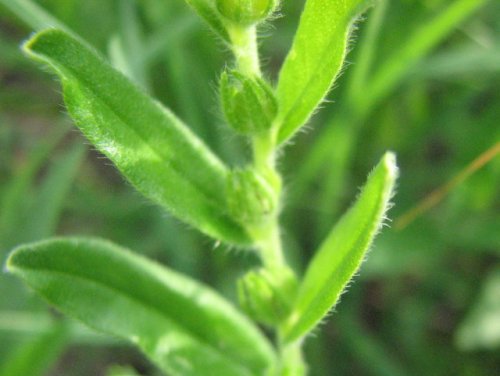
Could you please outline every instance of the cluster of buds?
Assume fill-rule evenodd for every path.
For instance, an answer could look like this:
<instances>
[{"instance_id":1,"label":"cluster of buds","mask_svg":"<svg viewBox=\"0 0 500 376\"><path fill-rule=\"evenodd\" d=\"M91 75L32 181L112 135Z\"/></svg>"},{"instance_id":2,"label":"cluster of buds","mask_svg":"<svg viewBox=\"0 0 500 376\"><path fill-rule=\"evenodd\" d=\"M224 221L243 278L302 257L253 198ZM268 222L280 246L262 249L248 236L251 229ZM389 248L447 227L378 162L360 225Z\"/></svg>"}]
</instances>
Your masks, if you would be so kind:
<instances>
[{"instance_id":1,"label":"cluster of buds","mask_svg":"<svg viewBox=\"0 0 500 376\"><path fill-rule=\"evenodd\" d=\"M216 0L216 5L219 12L228 20L238 25L247 26L257 23L264 20L271 15L278 5L279 0Z\"/></svg>"},{"instance_id":2,"label":"cluster of buds","mask_svg":"<svg viewBox=\"0 0 500 376\"><path fill-rule=\"evenodd\" d=\"M227 180L226 191L226 195L228 202L228 207L232 216L239 219L242 223L249 224L261 223L272 216L276 212L278 205L278 200L276 192L274 188L267 179L251 168L238 169L231 172Z\"/></svg>"},{"instance_id":3,"label":"cluster of buds","mask_svg":"<svg viewBox=\"0 0 500 376\"><path fill-rule=\"evenodd\" d=\"M220 92L223 111L227 121L232 128L239 133L251 136L269 130L276 116L278 109L278 104L272 89L267 82L258 77L249 77L237 71L229 71L222 74L220 82Z\"/></svg>"},{"instance_id":4,"label":"cluster of buds","mask_svg":"<svg viewBox=\"0 0 500 376\"><path fill-rule=\"evenodd\" d=\"M281 267L277 269L270 269L261 268L250 271L241 278L238 282L238 297L241 306L249 316L262 324L272 326L279 325L290 313L293 301L297 293L298 284L294 273L287 267Z\"/></svg>"}]
</instances>

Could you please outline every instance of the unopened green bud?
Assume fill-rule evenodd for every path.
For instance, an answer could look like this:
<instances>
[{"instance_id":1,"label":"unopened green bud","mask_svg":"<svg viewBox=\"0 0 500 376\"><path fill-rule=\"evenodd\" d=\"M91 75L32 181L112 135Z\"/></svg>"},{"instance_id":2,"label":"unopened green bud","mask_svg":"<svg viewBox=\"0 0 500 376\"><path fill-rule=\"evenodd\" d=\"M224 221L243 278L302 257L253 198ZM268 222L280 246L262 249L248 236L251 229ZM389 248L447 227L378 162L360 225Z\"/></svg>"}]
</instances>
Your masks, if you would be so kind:
<instances>
[{"instance_id":1,"label":"unopened green bud","mask_svg":"<svg viewBox=\"0 0 500 376\"><path fill-rule=\"evenodd\" d=\"M256 77L248 77L236 71L231 71L222 73L220 84L220 91L222 108L226 119L230 126L235 130L240 133L248 135L255 135L263 132L269 130L276 116L278 109L277 100L271 88L263 79Z\"/></svg>"},{"instance_id":2,"label":"unopened green bud","mask_svg":"<svg viewBox=\"0 0 500 376\"><path fill-rule=\"evenodd\" d=\"M240 305L250 317L263 324L271 326L275 326L284 320L289 314L294 300L296 296L298 283L294 274L289 268L285 267L270 270L262 268L250 271L237 282L238 294Z\"/></svg>"},{"instance_id":3,"label":"unopened green bud","mask_svg":"<svg viewBox=\"0 0 500 376\"><path fill-rule=\"evenodd\" d=\"M278 0L216 0L217 8L222 15L229 20L239 25L247 26L264 20L275 10L278 4Z\"/></svg>"},{"instance_id":4,"label":"unopened green bud","mask_svg":"<svg viewBox=\"0 0 500 376\"><path fill-rule=\"evenodd\" d=\"M229 175L226 186L226 194L229 210L231 215L242 223L247 224L259 224L272 216L275 212L277 208L277 194L274 189L265 178L252 169L241 169L232 171Z\"/></svg>"}]
</instances>

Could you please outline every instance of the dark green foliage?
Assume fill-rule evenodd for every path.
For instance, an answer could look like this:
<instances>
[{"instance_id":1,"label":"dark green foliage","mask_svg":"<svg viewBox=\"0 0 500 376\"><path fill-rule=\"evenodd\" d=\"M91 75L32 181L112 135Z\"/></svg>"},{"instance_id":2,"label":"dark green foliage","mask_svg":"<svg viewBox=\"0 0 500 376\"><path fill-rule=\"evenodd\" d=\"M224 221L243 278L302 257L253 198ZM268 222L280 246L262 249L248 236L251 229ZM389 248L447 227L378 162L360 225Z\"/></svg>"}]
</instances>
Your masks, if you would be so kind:
<instances>
[{"instance_id":1,"label":"dark green foliage","mask_svg":"<svg viewBox=\"0 0 500 376\"><path fill-rule=\"evenodd\" d=\"M214 0L187 1L202 17L198 17L180 0L109 1L91 0L0 0L0 239L2 260L15 244L53 235L85 234L108 238L215 287L234 302L238 294L249 316L272 327L293 304L279 294L283 282L262 273L255 253L231 252L170 217L143 198L118 176L111 162L92 149L82 156L81 145L88 142L72 130L68 135L68 115L61 113L60 86L21 54L18 47L31 31L56 26L76 34L144 91L166 105L227 167L227 177L249 165L249 143L223 123L215 95L218 76L235 68L218 52L228 50L230 38ZM402 172L390 217L395 220L435 189L454 177L471 161L499 140L500 8L496 1L456 0L375 1L353 28L343 12L334 15L340 20L325 26L339 26L346 32L338 44L348 44L350 51L333 91L329 92L331 80L318 80L319 69L311 69L316 99L295 114L302 124L280 131L279 141L287 140L308 118L308 133L299 132L278 155L277 167L283 172L283 198L274 209L281 213L283 245L297 276L311 274L307 265L366 179L366 174L386 149L395 151ZM498 213L499 161L498 156L456 188L437 205L403 229L385 228L373 247L358 276L328 320L303 341L310 376L349 375L495 375L500 366L495 305L500 219ZM66 318L64 341L45 342L60 319L10 274L0 275L0 365L9 361L17 373L78 376L93 374L160 376L160 371L115 338L99 336ZM284 117L284 71L279 71L291 47L305 1L283 1L272 27L265 22L260 30L261 40L263 69L279 99L279 113ZM301 355L292 346L285 355L292 370L301 368ZM331 78L338 76L339 63L345 56L337 54L334 64L322 58ZM228 179L220 186L227 216L231 216L226 193ZM290 67L290 86L302 83ZM322 26L307 32L302 25L303 33L329 34ZM261 170L267 184L282 185ZM310 118L313 109L324 97L320 111ZM132 364L133 368L111 367L115 364Z\"/></svg>"}]
</instances>

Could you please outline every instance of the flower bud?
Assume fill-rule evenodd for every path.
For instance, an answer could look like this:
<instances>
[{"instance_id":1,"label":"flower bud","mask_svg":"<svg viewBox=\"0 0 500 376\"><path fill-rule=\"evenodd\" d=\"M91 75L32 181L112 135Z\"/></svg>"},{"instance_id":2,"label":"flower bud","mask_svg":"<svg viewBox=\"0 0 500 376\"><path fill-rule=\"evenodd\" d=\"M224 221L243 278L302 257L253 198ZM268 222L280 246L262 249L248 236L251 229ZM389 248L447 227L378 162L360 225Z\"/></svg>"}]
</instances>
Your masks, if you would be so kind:
<instances>
[{"instance_id":1,"label":"flower bud","mask_svg":"<svg viewBox=\"0 0 500 376\"><path fill-rule=\"evenodd\" d=\"M262 268L250 271L239 280L237 285L239 301L241 306L246 312L251 317L260 323L271 326L275 326L284 320L289 314L297 292L298 283L294 274L288 267L281 267L276 269L270 270Z\"/></svg>"},{"instance_id":2,"label":"flower bud","mask_svg":"<svg viewBox=\"0 0 500 376\"><path fill-rule=\"evenodd\" d=\"M217 10L227 19L239 25L247 26L256 23L265 19L274 11L278 3L278 0L216 0Z\"/></svg>"},{"instance_id":3,"label":"flower bud","mask_svg":"<svg viewBox=\"0 0 500 376\"><path fill-rule=\"evenodd\" d=\"M254 135L269 130L276 116L278 109L277 100L271 88L263 79L256 77L248 77L236 71L222 73L220 84L220 91L222 108L226 119L230 126L237 132L248 135Z\"/></svg>"},{"instance_id":4,"label":"flower bud","mask_svg":"<svg viewBox=\"0 0 500 376\"><path fill-rule=\"evenodd\" d=\"M242 223L247 224L260 224L265 220L273 215L277 208L277 195L272 185L267 182L265 178L252 169L240 169L231 171L227 180L226 189L226 194L229 210L231 215Z\"/></svg>"}]
</instances>

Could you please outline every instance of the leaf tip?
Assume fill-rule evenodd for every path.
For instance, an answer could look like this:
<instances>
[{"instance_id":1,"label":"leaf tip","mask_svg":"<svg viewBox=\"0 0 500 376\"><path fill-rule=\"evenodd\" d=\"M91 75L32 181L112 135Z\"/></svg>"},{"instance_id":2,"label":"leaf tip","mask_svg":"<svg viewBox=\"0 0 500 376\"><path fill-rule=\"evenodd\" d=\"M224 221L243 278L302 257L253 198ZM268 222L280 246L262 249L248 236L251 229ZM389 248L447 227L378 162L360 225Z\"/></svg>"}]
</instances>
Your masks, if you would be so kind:
<instances>
[{"instance_id":1,"label":"leaf tip","mask_svg":"<svg viewBox=\"0 0 500 376\"><path fill-rule=\"evenodd\" d=\"M15 274L15 273L17 269L16 265L16 261L18 257L20 252L22 252L22 247L15 247L9 254L6 260L3 268L4 272L8 273Z\"/></svg>"},{"instance_id":2,"label":"leaf tip","mask_svg":"<svg viewBox=\"0 0 500 376\"><path fill-rule=\"evenodd\" d=\"M41 58L45 51L49 49L53 49L58 47L61 43L61 37L68 36L75 38L72 33L54 27L50 27L31 34L29 38L21 44L21 48L24 53L29 57L38 60L43 59Z\"/></svg>"},{"instance_id":3,"label":"leaf tip","mask_svg":"<svg viewBox=\"0 0 500 376\"><path fill-rule=\"evenodd\" d=\"M28 39L22 43L21 48L23 52L31 56L33 53L34 55L35 46L39 40L41 38L47 33L55 29L51 28L48 28L50 29L45 29L41 31L32 33Z\"/></svg>"},{"instance_id":4,"label":"leaf tip","mask_svg":"<svg viewBox=\"0 0 500 376\"><path fill-rule=\"evenodd\" d=\"M384 155L382 162L384 168L387 172L388 178L393 181L398 177L399 171L398 173L399 170L397 166L396 155L395 153L391 151L387 151Z\"/></svg>"}]
</instances>

